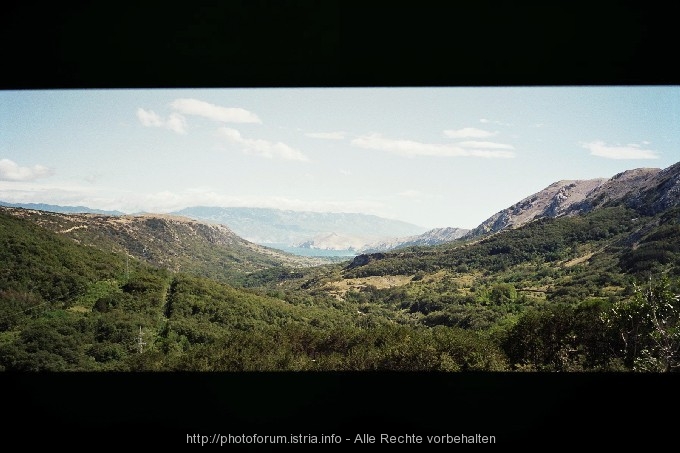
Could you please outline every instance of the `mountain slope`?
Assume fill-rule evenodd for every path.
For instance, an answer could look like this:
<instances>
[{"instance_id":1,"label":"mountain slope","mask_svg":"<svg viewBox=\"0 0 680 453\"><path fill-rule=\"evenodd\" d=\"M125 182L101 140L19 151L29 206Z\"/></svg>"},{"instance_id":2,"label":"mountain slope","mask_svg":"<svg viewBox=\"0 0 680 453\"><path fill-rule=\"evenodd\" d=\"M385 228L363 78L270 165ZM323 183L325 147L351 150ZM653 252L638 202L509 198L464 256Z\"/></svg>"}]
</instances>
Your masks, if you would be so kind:
<instances>
[{"instance_id":1,"label":"mountain slope","mask_svg":"<svg viewBox=\"0 0 680 453\"><path fill-rule=\"evenodd\" d=\"M622 172L609 179L559 181L509 207L493 215L469 233L470 238L507 229L516 228L537 219L583 214L592 210L605 206L624 205L646 215L652 215L680 205L680 162L662 170L657 168L640 168Z\"/></svg>"},{"instance_id":2,"label":"mountain slope","mask_svg":"<svg viewBox=\"0 0 680 453\"><path fill-rule=\"evenodd\" d=\"M256 271L275 267L290 266L296 267L323 264L324 260L291 255L251 243L239 237L223 225L208 224L182 217L165 215L109 216L94 214L65 214L16 208L0 207L0 212L33 221L40 226L71 239L79 243L122 254L126 253L133 257L173 271L189 272L227 282L237 282L243 275Z\"/></svg>"},{"instance_id":3,"label":"mountain slope","mask_svg":"<svg viewBox=\"0 0 680 453\"><path fill-rule=\"evenodd\" d=\"M605 183L607 179L596 179L592 180L565 180L554 183L542 190L495 214L470 232L469 236L478 236L511 228L516 228L538 218L551 217L556 217L572 212L571 208L579 203L583 203L591 192Z\"/></svg>"},{"instance_id":4,"label":"mountain slope","mask_svg":"<svg viewBox=\"0 0 680 453\"><path fill-rule=\"evenodd\" d=\"M212 371L214 360L191 361L195 351L203 351L210 344L216 354L231 350L234 360L220 365L231 371L250 369L281 369L289 364L276 361L271 353L277 346L282 356L288 344L273 340L284 325L294 336L298 329L327 329L333 326L350 326L357 317L353 307L336 303L329 307L320 299L314 304L296 304L278 297L267 296L205 278L169 271L120 254L81 244L39 225L30 211L19 217L0 209L0 371L118 371L171 369L176 364L185 370ZM257 341L269 338L264 355Z\"/></svg>"}]
</instances>

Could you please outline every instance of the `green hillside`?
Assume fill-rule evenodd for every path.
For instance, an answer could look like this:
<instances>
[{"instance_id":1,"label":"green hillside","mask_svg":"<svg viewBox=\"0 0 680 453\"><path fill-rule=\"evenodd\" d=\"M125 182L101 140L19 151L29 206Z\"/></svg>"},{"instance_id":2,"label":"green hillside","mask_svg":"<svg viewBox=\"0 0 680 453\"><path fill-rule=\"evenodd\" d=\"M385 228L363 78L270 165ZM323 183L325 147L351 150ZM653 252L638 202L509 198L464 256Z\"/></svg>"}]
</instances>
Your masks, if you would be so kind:
<instances>
[{"instance_id":1,"label":"green hillside","mask_svg":"<svg viewBox=\"0 0 680 453\"><path fill-rule=\"evenodd\" d=\"M194 275L176 273L110 252L78 244L40 227L31 221L4 214L0 217L2 274L0 278L0 367L6 371L89 371L188 370L193 371L387 369L503 369L503 355L496 346L476 333L459 330L434 330L401 326L386 317L367 316L358 312L356 303L298 293L265 295L263 291L242 289Z\"/></svg>"},{"instance_id":2,"label":"green hillside","mask_svg":"<svg viewBox=\"0 0 680 453\"><path fill-rule=\"evenodd\" d=\"M595 210L581 216L539 219L515 230L508 230L477 240L459 241L434 247L413 247L404 251L357 256L351 263L305 270L295 279L271 276L275 285L318 295L330 293L340 300L355 302L363 312L390 317L405 324L417 326L460 328L489 334L502 346L511 369L558 370L562 371L648 369L651 365L642 363L641 355L658 353L659 334L677 348L670 358L663 358L651 368L677 362L680 339L677 327L678 300L672 295L680 293L678 278L680 271L680 211L676 208L649 217L622 206L612 206ZM635 341L620 340L630 334L622 326L625 311L639 304L637 311L650 309L663 302L672 307L661 322L646 320L646 326L628 326L637 332ZM637 312L639 320L657 315ZM544 329L545 337L535 335Z\"/></svg>"},{"instance_id":3,"label":"green hillside","mask_svg":"<svg viewBox=\"0 0 680 453\"><path fill-rule=\"evenodd\" d=\"M680 212L677 208L646 216L627 207L612 205L579 216L539 219L515 230L505 230L485 238L356 257L353 261L320 266L294 267L278 261L267 267L248 261L248 256L225 257L225 248L205 246L198 234L176 234L171 223L160 222L152 228L130 230L130 224L98 230L91 224L60 224L61 234L41 225L40 215L23 218L0 212L0 367L6 371L282 371L289 370L512 371L674 371L678 365L679 329ZM136 233L158 230L157 236L144 237L144 243L177 243L175 256L167 246L146 249L146 260L131 257L90 234L130 235L125 244L132 244ZM205 266L183 266L182 257L191 257ZM63 235L64 228L82 232L79 237Z\"/></svg>"},{"instance_id":4,"label":"green hillside","mask_svg":"<svg viewBox=\"0 0 680 453\"><path fill-rule=\"evenodd\" d=\"M186 272L203 276L227 283L240 283L244 276L254 271L285 266L302 267L322 264L327 261L319 258L301 257L257 245L242 239L224 226L207 224L181 217L162 215L117 216L88 214L69 214L13 208L0 207L0 211L30 221L77 243L116 253L123 256L128 255L155 266L178 272Z\"/></svg>"}]
</instances>

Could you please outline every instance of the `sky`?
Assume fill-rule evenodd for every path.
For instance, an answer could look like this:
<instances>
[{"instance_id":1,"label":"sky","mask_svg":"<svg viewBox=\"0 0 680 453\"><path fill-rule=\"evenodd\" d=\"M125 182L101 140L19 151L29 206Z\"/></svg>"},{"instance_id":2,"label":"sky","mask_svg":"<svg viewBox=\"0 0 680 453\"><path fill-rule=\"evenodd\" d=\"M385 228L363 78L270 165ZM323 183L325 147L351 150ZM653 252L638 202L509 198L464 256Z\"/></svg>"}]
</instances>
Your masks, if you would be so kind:
<instances>
[{"instance_id":1,"label":"sky","mask_svg":"<svg viewBox=\"0 0 680 453\"><path fill-rule=\"evenodd\" d=\"M189 206L264 207L301 211L365 213L407 222L426 228L450 227L473 228L497 212L557 181L609 177L626 170L644 167L665 168L680 161L680 86L548 86L544 87L455 87L144 89L16 90L0 91L0 201L15 203L43 203L136 213L141 212L169 213Z\"/></svg>"}]
</instances>

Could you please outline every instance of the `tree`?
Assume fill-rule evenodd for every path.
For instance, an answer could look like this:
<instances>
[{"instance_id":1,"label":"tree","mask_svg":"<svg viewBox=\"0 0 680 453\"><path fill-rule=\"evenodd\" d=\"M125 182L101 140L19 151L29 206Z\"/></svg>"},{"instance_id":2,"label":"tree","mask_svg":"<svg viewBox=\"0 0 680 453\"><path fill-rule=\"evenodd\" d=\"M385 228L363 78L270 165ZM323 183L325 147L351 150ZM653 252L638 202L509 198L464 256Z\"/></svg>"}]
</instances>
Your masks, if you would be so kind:
<instances>
[{"instance_id":1,"label":"tree","mask_svg":"<svg viewBox=\"0 0 680 453\"><path fill-rule=\"evenodd\" d=\"M610 311L603 315L603 319L608 327L619 334L621 352L623 353L625 362L633 367L635 371L668 372L680 369L680 295L672 291L669 279L664 276L655 282L650 276L648 283L634 286L634 293L631 299L615 303Z\"/></svg>"},{"instance_id":2,"label":"tree","mask_svg":"<svg viewBox=\"0 0 680 453\"><path fill-rule=\"evenodd\" d=\"M512 284L504 283L500 283L493 286L490 293L489 297L492 303L497 305L501 305L510 303L514 302L517 298L517 293L516 289Z\"/></svg>"}]
</instances>

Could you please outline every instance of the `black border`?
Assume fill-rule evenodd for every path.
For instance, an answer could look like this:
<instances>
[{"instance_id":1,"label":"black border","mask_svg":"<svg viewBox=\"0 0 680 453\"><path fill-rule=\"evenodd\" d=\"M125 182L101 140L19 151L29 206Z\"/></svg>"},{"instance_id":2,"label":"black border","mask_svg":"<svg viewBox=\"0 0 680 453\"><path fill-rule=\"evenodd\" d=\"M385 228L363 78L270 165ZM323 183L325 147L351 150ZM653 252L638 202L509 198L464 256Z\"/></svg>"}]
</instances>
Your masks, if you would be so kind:
<instances>
[{"instance_id":1,"label":"black border","mask_svg":"<svg viewBox=\"0 0 680 453\"><path fill-rule=\"evenodd\" d=\"M679 401L676 389L677 379L658 374L608 373L403 373L367 372L358 373L0 373L3 392L3 435L34 446L158 448L199 447L190 441L190 436L236 435L340 435L344 449L357 447L353 442L357 435L433 435L495 435L496 447L519 446L532 449L593 446L661 446L673 441L677 423L672 411ZM425 448L456 448L462 445L424 445ZM315 447L320 445L296 445L295 448ZM244 445L227 445L230 450Z\"/></svg>"},{"instance_id":2,"label":"black border","mask_svg":"<svg viewBox=\"0 0 680 453\"><path fill-rule=\"evenodd\" d=\"M218 6L195 2L176 6L159 2L130 3L82 2L64 6L63 2L39 4L29 0L10 3L0 16L0 36L4 42L0 89L103 88L397 86L464 86L678 84L678 71L674 62L675 15L656 5L622 1L578 2L464 2L437 2L397 3L350 0L229 1Z\"/></svg>"},{"instance_id":3,"label":"black border","mask_svg":"<svg viewBox=\"0 0 680 453\"><path fill-rule=\"evenodd\" d=\"M252 1L219 6L154 4L135 5L95 2L76 6L26 1L5 5L0 21L3 50L0 89L244 87L460 86L677 84L674 13L638 2L571 2L561 5L478 2L472 5L428 3L404 4L349 1ZM654 445L674 435L673 417L664 412L678 406L675 378L657 375L610 374L462 373L449 374L363 373L291 373L189 374L177 373L27 374L0 373L6 434L33 445L93 447L188 446L186 436L194 433L322 434L441 434L476 433L496 435L498 444L538 447L601 445Z\"/></svg>"}]
</instances>

